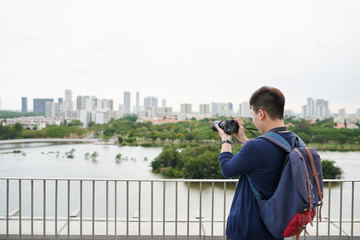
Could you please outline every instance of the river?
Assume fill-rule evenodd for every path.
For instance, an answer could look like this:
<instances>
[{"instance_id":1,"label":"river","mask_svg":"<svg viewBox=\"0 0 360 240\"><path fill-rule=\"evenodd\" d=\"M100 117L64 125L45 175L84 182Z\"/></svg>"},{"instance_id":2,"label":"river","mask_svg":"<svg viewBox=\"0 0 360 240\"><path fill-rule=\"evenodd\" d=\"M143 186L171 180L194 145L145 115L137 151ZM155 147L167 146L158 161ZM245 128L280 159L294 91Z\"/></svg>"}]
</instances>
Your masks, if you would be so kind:
<instances>
[{"instance_id":1,"label":"river","mask_svg":"<svg viewBox=\"0 0 360 240\"><path fill-rule=\"evenodd\" d=\"M76 178L145 179L162 179L163 175L152 173L150 165L151 161L161 152L162 148L151 148L110 145L84 144L49 145L36 144L26 147L18 145L0 149L0 177L31 178ZM345 179L359 179L360 161L360 152L318 152L323 159L335 160L337 166L343 169ZM344 217L349 220L350 214L348 209L351 204L351 199L347 196L351 196L351 184L344 184ZM179 205L186 205L187 183L179 183ZM217 206L223 206L224 192L222 185L216 187L215 191ZM162 185L154 186L155 196L155 206L162 206ZM339 186L333 186L331 205L339 205ZM169 182L166 187L168 192L167 203L173 202L175 185ZM234 190L234 186L228 186L226 197L227 212L230 206ZM0 204L4 207L5 199L5 182L1 182L0 187ZM71 212L77 208L77 200L78 185L74 184L71 191L75 197ZM211 187L204 185L203 194L204 201L211 199ZM191 211L194 219L198 213L198 197L193 198L194 203ZM356 205L360 205L359 185L355 183L355 197ZM142 201L148 201L149 189L145 184L142 188L144 197ZM215 214L219 219L223 218L223 207L216 207ZM191 187L192 197L199 193L199 184ZM66 206L60 206L59 215L66 216ZM38 210L35 209L35 214L42 216L40 198ZM99 155L94 159L86 158L86 154L90 155L95 152ZM135 186L131 198L137 199L137 186ZM67 158L66 154L70 152L74 148L73 158ZM15 186L11 198L17 199L16 187ZM103 213L96 214L102 217L105 210L101 207L96 210ZM86 202L91 198L91 192L85 193ZM41 196L41 182L35 187ZM186 212L179 212L179 218L186 218ZM66 186L59 186L59 191L66 191ZM117 154L121 154L122 159L117 161L115 159ZM23 214L29 215L29 210L24 207ZM204 216L210 217L211 211L205 211ZM323 216L327 216L327 209L324 205ZM356 210L355 217L360 218L360 211ZM13 202L9 208L16 208L16 201ZM173 217L173 213L166 212L166 217ZM133 211L131 217L136 216L136 205ZM96 188L105 188L105 184L99 184ZM1 206L0 215L5 215L4 210ZM338 215L337 207L334 207L334 215ZM160 208L157 213L161 219L162 212ZM84 214L90 217L91 209ZM124 186L119 186L119 191L124 191ZM324 189L325 199L329 190ZM208 204L204 202L204 208L209 208ZM53 215L50 209L46 215ZM13 153L14 150L20 150L20 153ZM124 211L118 215L124 217ZM66 197L66 192L59 195ZM105 201L99 197L98 202ZM24 187L30 183L24 183Z\"/></svg>"}]
</instances>

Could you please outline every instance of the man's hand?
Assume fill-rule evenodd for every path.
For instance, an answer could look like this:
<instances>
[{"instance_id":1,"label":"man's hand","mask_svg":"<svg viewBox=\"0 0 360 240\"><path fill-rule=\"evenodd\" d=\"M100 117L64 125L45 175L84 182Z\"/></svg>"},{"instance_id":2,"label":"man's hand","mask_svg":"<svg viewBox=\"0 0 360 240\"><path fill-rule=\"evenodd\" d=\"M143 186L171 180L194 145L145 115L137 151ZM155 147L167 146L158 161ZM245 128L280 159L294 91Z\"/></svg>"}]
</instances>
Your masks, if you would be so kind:
<instances>
[{"instance_id":1,"label":"man's hand","mask_svg":"<svg viewBox=\"0 0 360 240\"><path fill-rule=\"evenodd\" d=\"M242 120L240 118L236 118L235 120L239 126L238 132L234 134L236 138L237 138L240 143L245 144L248 140L248 139L245 134L245 128L244 128Z\"/></svg>"}]
</instances>

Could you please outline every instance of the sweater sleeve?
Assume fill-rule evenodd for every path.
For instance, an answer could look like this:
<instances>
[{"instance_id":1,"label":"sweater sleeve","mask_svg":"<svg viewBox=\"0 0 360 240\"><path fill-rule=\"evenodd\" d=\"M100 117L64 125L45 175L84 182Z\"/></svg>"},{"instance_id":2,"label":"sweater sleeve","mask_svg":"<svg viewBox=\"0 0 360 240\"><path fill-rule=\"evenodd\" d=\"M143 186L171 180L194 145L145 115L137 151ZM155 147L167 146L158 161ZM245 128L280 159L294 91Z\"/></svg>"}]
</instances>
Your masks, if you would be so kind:
<instances>
[{"instance_id":1,"label":"sweater sleeve","mask_svg":"<svg viewBox=\"0 0 360 240\"><path fill-rule=\"evenodd\" d=\"M239 176L247 174L256 169L257 164L259 157L259 153L253 141L248 141L240 150L239 152L234 155L229 152L224 152L219 155L219 159L222 173L225 178L230 178Z\"/></svg>"}]
</instances>

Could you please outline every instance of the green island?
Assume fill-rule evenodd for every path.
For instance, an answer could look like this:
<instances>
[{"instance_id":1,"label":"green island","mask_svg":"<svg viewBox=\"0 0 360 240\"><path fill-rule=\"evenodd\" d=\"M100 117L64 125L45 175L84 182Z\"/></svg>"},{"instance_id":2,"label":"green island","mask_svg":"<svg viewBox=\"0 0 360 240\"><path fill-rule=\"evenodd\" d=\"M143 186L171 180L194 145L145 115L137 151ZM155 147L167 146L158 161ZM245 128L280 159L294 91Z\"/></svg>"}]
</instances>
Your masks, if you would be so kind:
<instances>
[{"instance_id":1,"label":"green island","mask_svg":"<svg viewBox=\"0 0 360 240\"><path fill-rule=\"evenodd\" d=\"M174 123L154 124L150 122L142 121L137 121L137 116L133 115L116 120L112 119L108 124L97 124L90 122L87 128L83 128L81 122L77 120L69 122L64 122L60 125L49 125L42 129L30 129L24 128L22 124L18 123L8 126L4 125L0 121L0 140L9 139L34 138L49 138L90 137L99 138L106 142L109 141L124 146L163 147L162 152L151 163L154 172L161 173L167 177L182 178L222 178L218 160L219 149L220 147L218 134L213 132L210 127L215 120L227 120L223 117L217 118L206 118L201 120L191 119ZM294 132L310 147L314 147L318 150L329 151L360 151L360 129L336 129L333 119L329 119L313 122L301 119L285 118L285 122L290 130ZM246 127L254 128L251 119L244 119L244 123ZM335 170L331 178L337 178L341 177L341 171ZM335 167L333 161L327 161L324 168L330 168ZM241 144L235 144L233 151L235 153L241 148ZM249 139L254 137L248 132L246 132Z\"/></svg>"}]
</instances>

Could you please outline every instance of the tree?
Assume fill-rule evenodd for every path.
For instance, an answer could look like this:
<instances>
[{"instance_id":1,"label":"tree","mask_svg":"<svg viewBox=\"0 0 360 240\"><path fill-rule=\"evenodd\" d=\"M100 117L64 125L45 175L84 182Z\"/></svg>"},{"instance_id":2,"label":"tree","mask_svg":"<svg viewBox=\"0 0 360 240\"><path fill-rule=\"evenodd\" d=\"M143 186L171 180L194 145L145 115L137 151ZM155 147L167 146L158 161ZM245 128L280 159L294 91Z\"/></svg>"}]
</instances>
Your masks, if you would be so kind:
<instances>
[{"instance_id":1,"label":"tree","mask_svg":"<svg viewBox=\"0 0 360 240\"><path fill-rule=\"evenodd\" d=\"M343 175L343 170L339 167L335 166L335 161L331 160L322 160L321 163L322 167L323 179L341 179Z\"/></svg>"},{"instance_id":2,"label":"tree","mask_svg":"<svg viewBox=\"0 0 360 240\"><path fill-rule=\"evenodd\" d=\"M311 141L311 137L305 133L302 132L297 134L302 140L305 144L307 144Z\"/></svg>"},{"instance_id":3,"label":"tree","mask_svg":"<svg viewBox=\"0 0 360 240\"><path fill-rule=\"evenodd\" d=\"M310 129L310 125L309 122L303 119L301 120L296 124L296 128L300 130L299 131L305 132L309 130Z\"/></svg>"},{"instance_id":4,"label":"tree","mask_svg":"<svg viewBox=\"0 0 360 240\"><path fill-rule=\"evenodd\" d=\"M91 128L96 125L94 121L90 121L88 124L88 128Z\"/></svg>"},{"instance_id":5,"label":"tree","mask_svg":"<svg viewBox=\"0 0 360 240\"><path fill-rule=\"evenodd\" d=\"M68 122L68 126L83 126L84 124L79 120L72 120L69 124Z\"/></svg>"}]
</instances>

